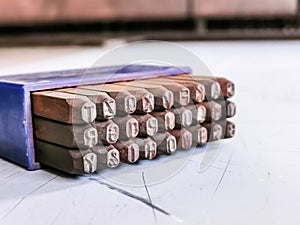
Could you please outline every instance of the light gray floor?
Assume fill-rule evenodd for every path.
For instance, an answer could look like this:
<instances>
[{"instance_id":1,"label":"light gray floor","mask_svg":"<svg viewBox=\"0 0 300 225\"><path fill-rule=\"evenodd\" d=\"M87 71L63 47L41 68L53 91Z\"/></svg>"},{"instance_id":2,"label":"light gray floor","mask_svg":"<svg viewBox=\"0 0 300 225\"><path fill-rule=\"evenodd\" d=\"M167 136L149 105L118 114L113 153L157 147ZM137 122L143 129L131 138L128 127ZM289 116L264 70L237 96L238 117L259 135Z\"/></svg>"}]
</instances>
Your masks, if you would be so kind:
<instances>
[{"instance_id":1,"label":"light gray floor","mask_svg":"<svg viewBox=\"0 0 300 225\"><path fill-rule=\"evenodd\" d=\"M0 225L33 224L95 225L102 224L165 224L258 225L291 225L300 223L300 140L299 136L300 114L300 41L282 41L258 42L246 41L244 42L184 42L179 44L200 57L215 75L223 75L236 82L237 92L234 100L238 106L238 114L234 120L237 125L237 134L235 138L207 148L197 149L191 157L189 153L182 153L167 161L168 168L174 166L171 172L159 167L153 172L149 169L153 164L142 163L136 166L121 166L116 172L106 171L99 175L85 176L76 178L68 177L56 172L42 170L30 172L6 161L0 159ZM86 66L92 65L106 50L98 48L36 48L0 49L0 73L5 74ZM161 175L167 174L164 180L154 184ZM149 197L143 181L143 170L145 181L148 185ZM184 165L178 158L185 157ZM151 201L154 209L149 206Z\"/></svg>"}]
</instances>

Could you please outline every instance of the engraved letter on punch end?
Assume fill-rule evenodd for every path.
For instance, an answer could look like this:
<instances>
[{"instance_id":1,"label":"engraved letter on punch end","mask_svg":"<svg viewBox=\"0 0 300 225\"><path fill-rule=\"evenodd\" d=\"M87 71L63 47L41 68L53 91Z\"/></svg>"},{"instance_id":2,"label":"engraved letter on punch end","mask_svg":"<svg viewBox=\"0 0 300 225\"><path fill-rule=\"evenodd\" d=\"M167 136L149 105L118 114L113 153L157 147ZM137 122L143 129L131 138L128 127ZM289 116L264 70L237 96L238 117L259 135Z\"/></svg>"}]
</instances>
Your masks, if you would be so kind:
<instances>
[{"instance_id":1,"label":"engraved letter on punch end","mask_svg":"<svg viewBox=\"0 0 300 225\"><path fill-rule=\"evenodd\" d=\"M175 128L175 117L174 113L170 112L167 112L165 115L165 129L167 130L171 130Z\"/></svg>"},{"instance_id":2,"label":"engraved letter on punch end","mask_svg":"<svg viewBox=\"0 0 300 225\"><path fill-rule=\"evenodd\" d=\"M176 151L177 147L176 139L173 135L169 135L171 136L167 137L166 144L167 142L167 152L168 154L172 154Z\"/></svg>"},{"instance_id":3,"label":"engraved letter on punch end","mask_svg":"<svg viewBox=\"0 0 300 225\"><path fill-rule=\"evenodd\" d=\"M98 134L96 129L92 127L89 128L84 131L84 145L88 147L92 147L96 145L98 142Z\"/></svg>"},{"instance_id":4,"label":"engraved letter on punch end","mask_svg":"<svg viewBox=\"0 0 300 225\"><path fill-rule=\"evenodd\" d=\"M97 114L96 109L96 105L92 102L87 102L84 104L83 105L81 109L81 114L82 120L88 123L93 122L96 118Z\"/></svg>"},{"instance_id":5,"label":"engraved letter on punch end","mask_svg":"<svg viewBox=\"0 0 300 225\"><path fill-rule=\"evenodd\" d=\"M166 91L163 96L162 98L163 102L163 107L166 109L168 109L172 107L174 103L174 96L172 92L170 91Z\"/></svg>"},{"instance_id":6,"label":"engraved letter on punch end","mask_svg":"<svg viewBox=\"0 0 300 225\"><path fill-rule=\"evenodd\" d=\"M136 98L132 95L128 96L124 99L124 101L125 109L126 113L131 114L134 112L135 112L136 108Z\"/></svg>"},{"instance_id":7,"label":"engraved letter on punch end","mask_svg":"<svg viewBox=\"0 0 300 225\"><path fill-rule=\"evenodd\" d=\"M192 140L193 142L192 138L193 140L192 133L188 131L186 132L182 132L181 137L181 145L183 146L180 146L184 149L189 149L192 145Z\"/></svg>"},{"instance_id":8,"label":"engraved letter on punch end","mask_svg":"<svg viewBox=\"0 0 300 225\"><path fill-rule=\"evenodd\" d=\"M220 124L216 124L213 126L212 135L212 139L215 141L220 140L222 137L223 130L221 125Z\"/></svg>"},{"instance_id":9,"label":"engraved letter on punch end","mask_svg":"<svg viewBox=\"0 0 300 225\"><path fill-rule=\"evenodd\" d=\"M137 120L133 118L132 118L128 120L126 124L126 135L128 138L132 138L137 136L139 132L139 125Z\"/></svg>"},{"instance_id":10,"label":"engraved letter on punch end","mask_svg":"<svg viewBox=\"0 0 300 225\"><path fill-rule=\"evenodd\" d=\"M205 144L207 142L208 138L208 133L206 128L205 127L201 127L198 131L198 144Z\"/></svg>"},{"instance_id":11,"label":"engraved letter on punch end","mask_svg":"<svg viewBox=\"0 0 300 225\"><path fill-rule=\"evenodd\" d=\"M86 154L83 158L83 162L84 170L85 173L94 173L97 169L97 157L95 153L90 153Z\"/></svg>"},{"instance_id":12,"label":"engraved letter on punch end","mask_svg":"<svg viewBox=\"0 0 300 225\"><path fill-rule=\"evenodd\" d=\"M130 144L128 147L128 159L127 157L128 162L132 163L136 162L139 158L139 146L137 144L133 143L134 144Z\"/></svg>"},{"instance_id":13,"label":"engraved letter on punch end","mask_svg":"<svg viewBox=\"0 0 300 225\"><path fill-rule=\"evenodd\" d=\"M190 93L188 88L184 88L180 91L179 100L179 104L183 106L186 106L190 101Z\"/></svg>"},{"instance_id":14,"label":"engraved letter on punch end","mask_svg":"<svg viewBox=\"0 0 300 225\"><path fill-rule=\"evenodd\" d=\"M154 97L151 93L147 93L143 96L142 101L142 103L143 111L147 113L149 113L153 111L154 107Z\"/></svg>"},{"instance_id":15,"label":"engraved letter on punch end","mask_svg":"<svg viewBox=\"0 0 300 225\"><path fill-rule=\"evenodd\" d=\"M158 130L158 123L157 119L153 117L154 118L149 118L146 123L146 132L148 136L152 136L156 134Z\"/></svg>"},{"instance_id":16,"label":"engraved letter on punch end","mask_svg":"<svg viewBox=\"0 0 300 225\"><path fill-rule=\"evenodd\" d=\"M234 96L235 92L235 88L234 83L233 83L229 81L227 83L227 96L230 97Z\"/></svg>"},{"instance_id":17,"label":"engraved letter on punch end","mask_svg":"<svg viewBox=\"0 0 300 225\"><path fill-rule=\"evenodd\" d=\"M187 109L182 113L181 124L183 125L181 126L188 127L192 124L193 118L192 111Z\"/></svg>"},{"instance_id":18,"label":"engraved letter on punch end","mask_svg":"<svg viewBox=\"0 0 300 225\"><path fill-rule=\"evenodd\" d=\"M196 107L197 111L197 114L196 119L199 123L203 123L205 121L206 117L206 108L202 105L196 106L197 108Z\"/></svg>"},{"instance_id":19,"label":"engraved letter on punch end","mask_svg":"<svg viewBox=\"0 0 300 225\"><path fill-rule=\"evenodd\" d=\"M117 124L113 123L111 123L111 124L107 126L106 139L108 143L115 143L119 138L119 128Z\"/></svg>"},{"instance_id":20,"label":"engraved letter on punch end","mask_svg":"<svg viewBox=\"0 0 300 225\"><path fill-rule=\"evenodd\" d=\"M235 134L235 124L230 122L227 122L226 131L226 137L230 138L234 136Z\"/></svg>"},{"instance_id":21,"label":"engraved letter on punch end","mask_svg":"<svg viewBox=\"0 0 300 225\"><path fill-rule=\"evenodd\" d=\"M211 110L212 116L211 114L212 119L217 121L218 120L222 117L222 107L219 103L215 103L215 102L211 104Z\"/></svg>"},{"instance_id":22,"label":"engraved letter on punch end","mask_svg":"<svg viewBox=\"0 0 300 225\"><path fill-rule=\"evenodd\" d=\"M103 117L106 119L110 119L114 117L116 113L116 103L114 99L111 98L106 100L103 103Z\"/></svg>"},{"instance_id":23,"label":"engraved letter on punch end","mask_svg":"<svg viewBox=\"0 0 300 225\"><path fill-rule=\"evenodd\" d=\"M196 87L197 87L196 92L196 97L195 97L197 102L203 102L205 98L205 86L199 83L198 83Z\"/></svg>"},{"instance_id":24,"label":"engraved letter on punch end","mask_svg":"<svg viewBox=\"0 0 300 225\"><path fill-rule=\"evenodd\" d=\"M120 162L120 155L118 150L116 149L110 149L112 150L108 151L107 156L107 166L110 168L114 168L118 166Z\"/></svg>"},{"instance_id":25,"label":"engraved letter on punch end","mask_svg":"<svg viewBox=\"0 0 300 225\"><path fill-rule=\"evenodd\" d=\"M225 116L229 117L233 117L236 113L236 107L235 103L231 102L230 101L227 105L227 111L226 109L227 113L226 112L227 115Z\"/></svg>"},{"instance_id":26,"label":"engraved letter on punch end","mask_svg":"<svg viewBox=\"0 0 300 225\"><path fill-rule=\"evenodd\" d=\"M211 89L211 98L214 99L218 99L220 97L221 93L221 88L219 83L218 82L214 82L213 84L212 82Z\"/></svg>"},{"instance_id":27,"label":"engraved letter on punch end","mask_svg":"<svg viewBox=\"0 0 300 225\"><path fill-rule=\"evenodd\" d=\"M144 150L145 148L144 158L147 159L151 160L151 159L155 158L155 157L157 153L157 144L153 141L151 139L147 139L149 140L145 141L145 146Z\"/></svg>"}]
</instances>

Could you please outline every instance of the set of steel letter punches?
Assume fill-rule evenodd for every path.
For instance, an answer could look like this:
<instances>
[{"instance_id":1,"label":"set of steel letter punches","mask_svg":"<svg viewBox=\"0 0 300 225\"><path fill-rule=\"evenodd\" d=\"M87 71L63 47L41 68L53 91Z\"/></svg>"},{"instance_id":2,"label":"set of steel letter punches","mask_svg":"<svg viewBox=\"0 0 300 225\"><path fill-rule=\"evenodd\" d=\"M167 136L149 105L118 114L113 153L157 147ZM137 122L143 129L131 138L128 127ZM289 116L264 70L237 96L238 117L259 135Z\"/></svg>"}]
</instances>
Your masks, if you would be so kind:
<instances>
[{"instance_id":1,"label":"set of steel letter punches","mask_svg":"<svg viewBox=\"0 0 300 225\"><path fill-rule=\"evenodd\" d=\"M146 160L153 160L161 154L173 155L178 151L187 151L192 148L200 146L212 141L233 137L235 132L235 124L226 119L233 117L236 112L236 105L228 99L234 95L235 88L233 83L226 78L216 77L197 76L185 74L179 75L155 77L151 78L93 85L85 85L69 88L33 92L31 95L33 112L34 133L36 154L37 161L44 165L52 167L73 174L92 173L107 168L116 168L120 162L133 164Z\"/></svg>"}]
</instances>

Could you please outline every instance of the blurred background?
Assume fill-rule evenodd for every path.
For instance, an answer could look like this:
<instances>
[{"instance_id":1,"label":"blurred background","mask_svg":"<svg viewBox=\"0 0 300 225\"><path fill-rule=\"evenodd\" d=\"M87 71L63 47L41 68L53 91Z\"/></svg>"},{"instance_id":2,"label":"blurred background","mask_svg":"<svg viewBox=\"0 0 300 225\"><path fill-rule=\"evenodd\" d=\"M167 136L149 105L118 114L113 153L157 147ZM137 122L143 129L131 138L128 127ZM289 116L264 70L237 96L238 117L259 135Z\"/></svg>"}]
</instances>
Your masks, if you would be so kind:
<instances>
[{"instance_id":1,"label":"blurred background","mask_svg":"<svg viewBox=\"0 0 300 225\"><path fill-rule=\"evenodd\" d=\"M149 39L172 40L192 40L237 39L294 39L300 37L300 16L298 0L150 0L144 1L136 0L21 0L0 0L0 46L34 45L61 45L72 44L89 45L100 44L109 38L121 38L129 41Z\"/></svg>"}]
</instances>

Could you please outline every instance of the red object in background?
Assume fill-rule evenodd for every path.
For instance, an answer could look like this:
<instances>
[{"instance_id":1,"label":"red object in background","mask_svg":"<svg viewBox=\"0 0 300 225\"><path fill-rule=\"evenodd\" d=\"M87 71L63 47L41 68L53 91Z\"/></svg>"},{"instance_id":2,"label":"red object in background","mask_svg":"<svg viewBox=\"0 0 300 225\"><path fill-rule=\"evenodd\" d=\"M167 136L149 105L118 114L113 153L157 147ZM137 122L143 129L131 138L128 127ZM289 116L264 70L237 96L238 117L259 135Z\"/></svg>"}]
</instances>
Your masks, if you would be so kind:
<instances>
[{"instance_id":1,"label":"red object in background","mask_svg":"<svg viewBox=\"0 0 300 225\"><path fill-rule=\"evenodd\" d=\"M249 17L257 17L284 16L288 16L296 15L297 11L297 0L194 0L194 12L197 17Z\"/></svg>"},{"instance_id":2,"label":"red object in background","mask_svg":"<svg viewBox=\"0 0 300 225\"><path fill-rule=\"evenodd\" d=\"M149 0L145 1L139 0L53 0L9 0L0 0L0 24L26 23L39 22L71 22L100 21L149 19L182 19L190 17L203 17L246 16L272 16L295 15L297 11L297 0L162 0Z\"/></svg>"},{"instance_id":3,"label":"red object in background","mask_svg":"<svg viewBox=\"0 0 300 225\"><path fill-rule=\"evenodd\" d=\"M49 0L14 0L8 1L4 0L0 0L0 23L38 22L81 21L97 21L123 19L132 19L141 18L145 19L178 18L183 18L187 16L187 0L146 0L148 1L135 0L55 0L47 1Z\"/></svg>"}]
</instances>

